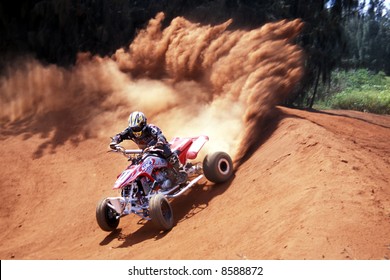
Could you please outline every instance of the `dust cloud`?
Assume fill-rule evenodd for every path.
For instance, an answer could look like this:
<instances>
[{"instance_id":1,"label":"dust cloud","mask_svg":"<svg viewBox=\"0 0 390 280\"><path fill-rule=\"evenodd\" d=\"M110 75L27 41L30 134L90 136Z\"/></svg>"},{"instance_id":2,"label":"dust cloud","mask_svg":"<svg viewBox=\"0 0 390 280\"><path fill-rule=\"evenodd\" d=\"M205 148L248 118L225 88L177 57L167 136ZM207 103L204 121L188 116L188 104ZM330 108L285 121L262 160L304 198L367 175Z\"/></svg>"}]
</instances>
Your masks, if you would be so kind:
<instances>
[{"instance_id":1,"label":"dust cloud","mask_svg":"<svg viewBox=\"0 0 390 280\"><path fill-rule=\"evenodd\" d=\"M7 129L17 122L29 126L43 126L55 112L60 112L59 118L68 119L67 125L60 128L68 131L69 137L98 137L110 137L126 127L128 114L134 110L144 111L149 122L160 126L168 139L177 136L194 136L203 134L209 136L208 150L222 150L228 152L237 160L241 159L255 142L261 132L261 126L272 108L281 102L295 89L301 78L303 70L302 51L294 42L304 24L299 20L270 23L254 30L229 30L230 21L216 26L205 26L191 22L181 17L175 18L165 30L161 25L165 14L159 13L135 39L130 46L118 50L110 57L99 57L84 53L79 55L77 63L71 68L66 69L52 65L43 65L32 59L17 64L0 79L1 127Z\"/></svg>"}]
</instances>

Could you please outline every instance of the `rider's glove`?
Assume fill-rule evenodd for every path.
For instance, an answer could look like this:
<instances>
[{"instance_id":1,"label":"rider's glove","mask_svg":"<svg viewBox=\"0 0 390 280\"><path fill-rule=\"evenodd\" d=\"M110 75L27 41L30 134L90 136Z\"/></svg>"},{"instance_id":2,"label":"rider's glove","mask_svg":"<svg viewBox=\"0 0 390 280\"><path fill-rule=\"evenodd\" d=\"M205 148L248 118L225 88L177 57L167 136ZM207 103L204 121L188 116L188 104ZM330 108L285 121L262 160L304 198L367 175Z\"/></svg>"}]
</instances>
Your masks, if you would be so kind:
<instances>
[{"instance_id":1,"label":"rider's glove","mask_svg":"<svg viewBox=\"0 0 390 280\"><path fill-rule=\"evenodd\" d=\"M156 145L155 143L155 147L160 148L162 148L164 145L164 143L160 141L157 141Z\"/></svg>"}]
</instances>

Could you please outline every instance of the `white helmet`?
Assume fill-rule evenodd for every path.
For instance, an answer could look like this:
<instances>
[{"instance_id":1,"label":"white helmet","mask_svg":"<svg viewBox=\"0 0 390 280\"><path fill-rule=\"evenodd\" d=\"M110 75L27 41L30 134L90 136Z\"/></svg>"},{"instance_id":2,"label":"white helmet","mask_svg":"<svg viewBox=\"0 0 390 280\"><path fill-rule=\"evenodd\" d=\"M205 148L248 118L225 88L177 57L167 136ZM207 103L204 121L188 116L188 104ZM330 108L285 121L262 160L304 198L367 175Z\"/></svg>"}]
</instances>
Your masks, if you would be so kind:
<instances>
[{"instance_id":1,"label":"white helmet","mask_svg":"<svg viewBox=\"0 0 390 280\"><path fill-rule=\"evenodd\" d=\"M140 137L141 137L144 130L147 124L147 119L143 113L138 111L136 111L131 113L128 120L129 126L135 137L139 138Z\"/></svg>"}]
</instances>

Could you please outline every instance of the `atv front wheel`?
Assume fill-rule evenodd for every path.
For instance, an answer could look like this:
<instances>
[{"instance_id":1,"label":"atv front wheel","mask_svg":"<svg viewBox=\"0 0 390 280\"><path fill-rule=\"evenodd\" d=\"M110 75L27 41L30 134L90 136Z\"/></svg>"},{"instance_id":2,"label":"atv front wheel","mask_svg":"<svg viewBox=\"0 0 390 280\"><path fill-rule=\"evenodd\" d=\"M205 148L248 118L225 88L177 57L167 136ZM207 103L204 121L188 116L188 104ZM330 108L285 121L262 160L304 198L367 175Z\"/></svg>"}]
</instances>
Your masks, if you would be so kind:
<instances>
[{"instance_id":1,"label":"atv front wheel","mask_svg":"<svg viewBox=\"0 0 390 280\"><path fill-rule=\"evenodd\" d=\"M225 182L230 179L233 174L233 165L231 157L227 153L223 152L216 152L206 156L203 161L203 171L206 178L210 181L214 183L221 183Z\"/></svg>"},{"instance_id":2,"label":"atv front wheel","mask_svg":"<svg viewBox=\"0 0 390 280\"><path fill-rule=\"evenodd\" d=\"M159 193L158 193L151 197L149 203L150 217L155 226L163 230L168 230L172 229L173 225L173 212L171 206L168 201L163 194Z\"/></svg>"},{"instance_id":3,"label":"atv front wheel","mask_svg":"<svg viewBox=\"0 0 390 280\"><path fill-rule=\"evenodd\" d=\"M107 205L110 203L108 199L104 198L98 204L96 210L96 219L99 226L102 230L107 231L113 231L118 227L119 223L119 217L117 217L117 212Z\"/></svg>"}]
</instances>

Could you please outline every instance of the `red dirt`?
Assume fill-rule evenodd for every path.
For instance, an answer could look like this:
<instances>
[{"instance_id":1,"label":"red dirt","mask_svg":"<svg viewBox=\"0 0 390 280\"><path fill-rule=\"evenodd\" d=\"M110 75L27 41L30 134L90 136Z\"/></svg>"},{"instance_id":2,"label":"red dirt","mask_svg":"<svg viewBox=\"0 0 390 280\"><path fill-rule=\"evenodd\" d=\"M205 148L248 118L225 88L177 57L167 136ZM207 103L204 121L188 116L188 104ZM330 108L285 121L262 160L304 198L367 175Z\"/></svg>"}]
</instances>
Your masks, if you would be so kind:
<instances>
[{"instance_id":1,"label":"red dirt","mask_svg":"<svg viewBox=\"0 0 390 280\"><path fill-rule=\"evenodd\" d=\"M256 150L239 168L230 183L214 186L205 181L172 202L176 225L170 232L157 232L150 222L140 222L136 215L122 218L118 230L110 234L100 230L95 219L95 207L100 198L116 194L111 188L116 176L127 163L124 158L106 154L107 138L88 138L83 135L67 138L65 124L59 132L53 125L53 119L41 120L39 128L27 121L3 128L0 137L1 146L0 191L0 259L7 259L272 259L389 259L390 252L390 116L344 111L311 112L278 107L276 118L269 124ZM56 117L66 123L66 114ZM29 128L12 133L15 127Z\"/></svg>"}]
</instances>

